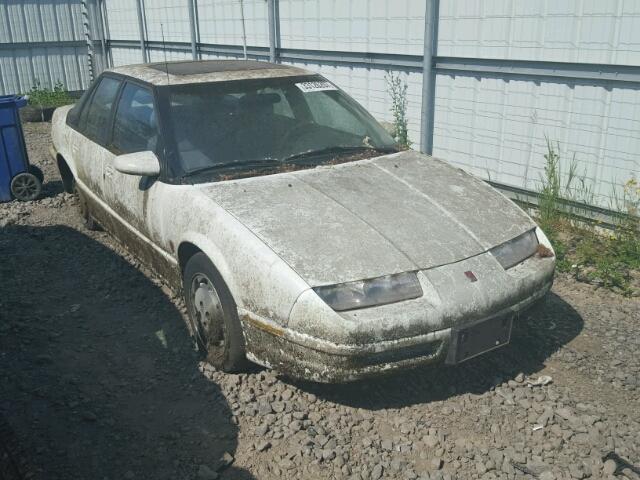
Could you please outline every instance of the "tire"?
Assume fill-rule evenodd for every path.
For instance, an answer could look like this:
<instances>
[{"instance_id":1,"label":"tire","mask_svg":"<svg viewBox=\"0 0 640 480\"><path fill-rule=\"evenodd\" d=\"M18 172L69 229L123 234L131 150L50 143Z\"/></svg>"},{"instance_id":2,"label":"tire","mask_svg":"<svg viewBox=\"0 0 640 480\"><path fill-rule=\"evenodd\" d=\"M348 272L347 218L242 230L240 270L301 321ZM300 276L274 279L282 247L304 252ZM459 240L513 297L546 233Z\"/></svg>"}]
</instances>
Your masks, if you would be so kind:
<instances>
[{"instance_id":1,"label":"tire","mask_svg":"<svg viewBox=\"0 0 640 480\"><path fill-rule=\"evenodd\" d=\"M29 170L28 168L29 173L35 175L40 181L42 185L44 182L44 175L41 169L38 167L34 165L29 165Z\"/></svg>"},{"instance_id":2,"label":"tire","mask_svg":"<svg viewBox=\"0 0 640 480\"><path fill-rule=\"evenodd\" d=\"M20 201L31 201L36 199L41 194L42 188L42 183L37 176L31 173L26 172L15 175L11 181L10 187L13 197Z\"/></svg>"},{"instance_id":3,"label":"tire","mask_svg":"<svg viewBox=\"0 0 640 480\"><path fill-rule=\"evenodd\" d=\"M208 362L218 369L228 373L242 371L248 366L242 329L237 313L237 308L234 300L222 278L206 255L200 252L193 255L188 261L185 267L183 277L183 284L185 300L188 312L190 333L194 338L199 348L204 351Z\"/></svg>"},{"instance_id":4,"label":"tire","mask_svg":"<svg viewBox=\"0 0 640 480\"><path fill-rule=\"evenodd\" d=\"M84 221L85 226L88 230L93 231L100 231L100 225L95 221L91 215L89 206L85 196L76 186L75 188L75 192L78 199L79 212Z\"/></svg>"}]
</instances>

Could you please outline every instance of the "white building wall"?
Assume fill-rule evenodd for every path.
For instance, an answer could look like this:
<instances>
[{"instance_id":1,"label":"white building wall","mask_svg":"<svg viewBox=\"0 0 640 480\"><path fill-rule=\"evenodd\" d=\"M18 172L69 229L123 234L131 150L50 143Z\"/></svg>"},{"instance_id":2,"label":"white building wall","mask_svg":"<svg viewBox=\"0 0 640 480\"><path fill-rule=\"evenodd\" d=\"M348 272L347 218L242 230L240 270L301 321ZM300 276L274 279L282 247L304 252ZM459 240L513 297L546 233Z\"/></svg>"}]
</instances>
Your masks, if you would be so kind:
<instances>
[{"instance_id":1,"label":"white building wall","mask_svg":"<svg viewBox=\"0 0 640 480\"><path fill-rule=\"evenodd\" d=\"M106 13L109 32L108 36L110 39L127 40L139 40L139 24L137 14L137 0L106 0Z\"/></svg>"},{"instance_id":2,"label":"white building wall","mask_svg":"<svg viewBox=\"0 0 640 480\"><path fill-rule=\"evenodd\" d=\"M638 133L640 125L640 90L619 84L612 86L587 86L576 82L548 81L493 77L437 75L434 154L486 179L525 189L538 190L544 166L547 138L559 147L565 179L573 158L578 166L577 174L586 184L576 181L574 194L577 198L604 207L615 207L616 197L621 198L623 182L640 174L640 137ZM640 2L617 0L501 1L469 2L462 0L441 0L438 47L438 55L446 56L588 63L604 63L640 65Z\"/></svg>"},{"instance_id":3,"label":"white building wall","mask_svg":"<svg viewBox=\"0 0 640 480\"><path fill-rule=\"evenodd\" d=\"M57 0L45 2L36 2L0 1L0 43L4 44L0 50L0 94L15 94L24 93L37 84L43 87L51 88L60 81L68 90L80 90L86 88L89 80L87 56L87 48L83 46L61 46L54 43L61 41L84 41L80 3L73 0ZM33 46L28 44L36 42L49 42L49 44Z\"/></svg>"},{"instance_id":4,"label":"white building wall","mask_svg":"<svg viewBox=\"0 0 640 480\"><path fill-rule=\"evenodd\" d=\"M201 42L213 44L234 45L242 45L243 41L240 2L236 0L199 0L198 8ZM267 2L263 0L243 0L247 44L253 46L269 46Z\"/></svg>"},{"instance_id":5,"label":"white building wall","mask_svg":"<svg viewBox=\"0 0 640 480\"><path fill-rule=\"evenodd\" d=\"M423 0L279 0L281 38L282 48L369 52L421 55L423 51L424 19L425 8Z\"/></svg>"},{"instance_id":6,"label":"white building wall","mask_svg":"<svg viewBox=\"0 0 640 480\"><path fill-rule=\"evenodd\" d=\"M488 1L440 0L440 11L438 54L444 56L533 60L585 63L602 63L640 65L640 33L638 29L640 18L640 2L633 0L495 0Z\"/></svg>"},{"instance_id":7,"label":"white building wall","mask_svg":"<svg viewBox=\"0 0 640 480\"><path fill-rule=\"evenodd\" d=\"M584 179L583 198L603 207L615 206L615 195L620 196L622 183L633 176L640 176L640 134L640 88L623 85L590 86L583 83L509 77L507 76L437 75L434 141L434 154L487 179L524 189L538 190L543 169L547 138L555 143L562 156L565 173L572 158L576 160L578 175ZM565 62L640 65L640 0L487 0L480 2L465 0L440 0L438 56ZM425 0L279 0L280 46L284 49L386 54L423 55ZM298 65L323 74L356 98L379 119L391 120L390 99L385 82L386 68L336 63L294 62ZM201 43L242 46L242 29L239 0L197 0ZM150 40L159 40L159 23L165 24L166 41L190 42L187 0L145 0L146 22ZM138 39L135 0L106 0L112 39ZM248 46L268 47L267 1L263 0L244 0ZM422 73L396 68L408 83L409 133L416 149L420 147ZM139 49L113 48L114 64L140 62ZM169 50L167 59L190 58L187 51ZM161 60L165 57L154 48L150 52L151 60ZM236 56L203 54L201 58L232 58Z\"/></svg>"}]
</instances>

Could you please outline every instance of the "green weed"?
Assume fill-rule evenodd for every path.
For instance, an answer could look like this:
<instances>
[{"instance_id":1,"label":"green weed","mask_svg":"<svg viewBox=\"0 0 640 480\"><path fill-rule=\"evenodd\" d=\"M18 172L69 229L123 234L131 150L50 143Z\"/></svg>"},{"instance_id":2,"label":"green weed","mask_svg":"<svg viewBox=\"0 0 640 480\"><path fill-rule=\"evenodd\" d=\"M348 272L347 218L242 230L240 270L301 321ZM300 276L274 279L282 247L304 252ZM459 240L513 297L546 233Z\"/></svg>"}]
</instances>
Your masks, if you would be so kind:
<instances>
[{"instance_id":1,"label":"green weed","mask_svg":"<svg viewBox=\"0 0 640 480\"><path fill-rule=\"evenodd\" d=\"M406 81L401 78L400 74L395 74L389 71L385 75L388 91L391 97L392 103L391 111L393 116L393 130L392 134L401 149L409 149L412 143L409 138L408 133L407 102L407 91L408 87Z\"/></svg>"},{"instance_id":2,"label":"green weed","mask_svg":"<svg viewBox=\"0 0 640 480\"><path fill-rule=\"evenodd\" d=\"M593 198L593 192L586 179L586 175L579 175L574 157L570 163L566 176L562 174L562 162L559 152L548 139L544 173L542 179L538 209L538 222L548 236L556 252L558 271L570 272L579 280L597 284L626 295L634 295L640 286L640 186L634 177L625 184L623 198L616 201L622 211L606 235L594 225L580 219L580 205L588 205Z\"/></svg>"},{"instance_id":3,"label":"green weed","mask_svg":"<svg viewBox=\"0 0 640 480\"><path fill-rule=\"evenodd\" d=\"M56 83L53 89L49 89L41 86L40 82L36 80L35 84L31 88L26 94L30 105L37 106L42 108L47 107L57 107L73 103L73 99L60 81Z\"/></svg>"}]
</instances>

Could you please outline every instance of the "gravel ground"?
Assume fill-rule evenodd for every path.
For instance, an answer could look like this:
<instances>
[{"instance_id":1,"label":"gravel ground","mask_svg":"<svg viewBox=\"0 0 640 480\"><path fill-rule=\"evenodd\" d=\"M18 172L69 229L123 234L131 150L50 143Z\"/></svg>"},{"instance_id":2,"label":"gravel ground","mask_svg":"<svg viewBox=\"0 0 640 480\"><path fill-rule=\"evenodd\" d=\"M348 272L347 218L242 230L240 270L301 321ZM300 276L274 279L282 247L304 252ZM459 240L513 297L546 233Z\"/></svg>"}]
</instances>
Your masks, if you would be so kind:
<instances>
[{"instance_id":1,"label":"gravel ground","mask_svg":"<svg viewBox=\"0 0 640 480\"><path fill-rule=\"evenodd\" d=\"M561 276L544 304L517 323L510 346L455 367L414 370L390 377L344 385L323 385L292 381L260 368L243 375L224 375L199 362L186 333L183 302L151 276L106 233L84 230L74 197L63 193L53 162L48 158L49 124L25 125L31 160L42 167L48 180L43 198L35 202L0 204L0 448L0 478L17 467L28 478L138 479L280 479L284 478L525 479L640 478L632 469L640 467L640 336L640 298L628 299ZM22 452L14 467L7 467L7 452Z\"/></svg>"}]
</instances>

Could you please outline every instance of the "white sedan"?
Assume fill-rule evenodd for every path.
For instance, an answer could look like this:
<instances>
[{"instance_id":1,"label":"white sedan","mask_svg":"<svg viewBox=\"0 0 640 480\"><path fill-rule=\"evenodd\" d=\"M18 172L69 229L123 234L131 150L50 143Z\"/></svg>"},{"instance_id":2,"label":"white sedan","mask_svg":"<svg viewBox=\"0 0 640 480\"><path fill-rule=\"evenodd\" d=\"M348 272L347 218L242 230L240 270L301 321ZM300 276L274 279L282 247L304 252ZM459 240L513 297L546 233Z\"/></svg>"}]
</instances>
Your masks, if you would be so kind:
<instances>
[{"instance_id":1,"label":"white sedan","mask_svg":"<svg viewBox=\"0 0 640 480\"><path fill-rule=\"evenodd\" d=\"M484 182L444 162L414 151L398 151L392 137L355 101L323 77L298 68L255 61L188 61L118 67L101 75L76 105L56 109L52 124L53 152L66 190L78 192L83 216L90 227L99 223L176 290L183 291L188 309L190 333L213 366L228 371L240 371L249 360L296 377L328 382L350 380L382 372L434 363L457 363L509 343L513 318L547 293L552 284L555 261L551 246L544 234L523 211Z\"/></svg>"}]
</instances>

